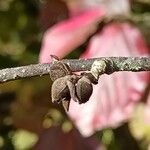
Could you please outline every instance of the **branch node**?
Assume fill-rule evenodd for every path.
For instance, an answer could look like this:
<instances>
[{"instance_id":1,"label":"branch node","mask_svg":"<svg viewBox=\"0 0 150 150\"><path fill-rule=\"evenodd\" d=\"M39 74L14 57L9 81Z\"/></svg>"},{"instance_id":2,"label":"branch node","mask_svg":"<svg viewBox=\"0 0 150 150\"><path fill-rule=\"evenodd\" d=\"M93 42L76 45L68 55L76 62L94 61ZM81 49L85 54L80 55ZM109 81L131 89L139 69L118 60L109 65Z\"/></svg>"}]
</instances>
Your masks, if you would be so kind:
<instances>
[{"instance_id":1,"label":"branch node","mask_svg":"<svg viewBox=\"0 0 150 150\"><path fill-rule=\"evenodd\" d=\"M92 75L98 80L100 75L104 74L106 71L107 65L105 60L95 60L92 65L91 70Z\"/></svg>"}]
</instances>

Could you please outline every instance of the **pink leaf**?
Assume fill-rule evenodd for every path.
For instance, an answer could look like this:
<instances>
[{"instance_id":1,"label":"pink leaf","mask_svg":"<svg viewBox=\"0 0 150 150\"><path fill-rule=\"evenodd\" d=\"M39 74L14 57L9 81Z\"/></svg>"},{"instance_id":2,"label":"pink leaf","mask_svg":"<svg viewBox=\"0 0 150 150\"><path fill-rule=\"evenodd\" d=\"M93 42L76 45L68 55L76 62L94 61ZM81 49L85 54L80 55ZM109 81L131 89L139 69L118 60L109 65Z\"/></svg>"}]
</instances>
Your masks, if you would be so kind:
<instances>
[{"instance_id":1,"label":"pink leaf","mask_svg":"<svg viewBox=\"0 0 150 150\"><path fill-rule=\"evenodd\" d=\"M150 92L149 92L147 100L147 104L145 110L145 123L150 125ZM149 81L150 79L150 74L149 76Z\"/></svg>"},{"instance_id":2,"label":"pink leaf","mask_svg":"<svg viewBox=\"0 0 150 150\"><path fill-rule=\"evenodd\" d=\"M107 127L117 127L121 123L129 119L136 103L139 101L145 88L148 78L148 73L140 73L122 72L120 73L115 73L111 75L104 75L100 77L98 85L94 86L94 90L92 95L89 101L85 104L80 105L72 101L70 108L69 115L83 135L88 136L92 134L96 131ZM86 52L81 56L85 58L109 56L144 56L148 55L148 51L140 34L138 30L134 27L126 23L120 24L115 23L105 26L103 30L92 38L90 42L89 46Z\"/></svg>"},{"instance_id":3,"label":"pink leaf","mask_svg":"<svg viewBox=\"0 0 150 150\"><path fill-rule=\"evenodd\" d=\"M136 103L140 100L144 89L148 80L148 73L139 73L123 72L121 73L115 73L109 76L105 75L101 76L98 85L94 86L94 90L92 95L89 101L85 104L80 105L72 101L69 113L70 118L72 119L80 131L84 136L88 136L92 134L97 130L102 129L106 127L117 127L121 123L129 119L134 108ZM104 14L104 11L100 11L100 9L92 9L84 12L58 24L51 28L46 32L44 36L43 43L40 55L40 62L45 63L50 61L49 55L52 54L56 55L61 58L85 42L90 35L95 32L98 23ZM121 24L114 23L106 25L101 32L92 37L87 50L81 57L87 58L107 56L148 56L148 50L139 31L134 27L127 23Z\"/></svg>"},{"instance_id":4,"label":"pink leaf","mask_svg":"<svg viewBox=\"0 0 150 150\"><path fill-rule=\"evenodd\" d=\"M61 58L66 55L79 46L84 43L89 36L97 29L97 25L100 20L104 14L100 9L91 9L93 10L88 10L81 14L75 17L73 17L58 24L57 24L48 30L44 35L43 42L40 54L40 60L38 60L42 63L45 63L50 62L50 54L56 55Z\"/></svg>"}]
</instances>

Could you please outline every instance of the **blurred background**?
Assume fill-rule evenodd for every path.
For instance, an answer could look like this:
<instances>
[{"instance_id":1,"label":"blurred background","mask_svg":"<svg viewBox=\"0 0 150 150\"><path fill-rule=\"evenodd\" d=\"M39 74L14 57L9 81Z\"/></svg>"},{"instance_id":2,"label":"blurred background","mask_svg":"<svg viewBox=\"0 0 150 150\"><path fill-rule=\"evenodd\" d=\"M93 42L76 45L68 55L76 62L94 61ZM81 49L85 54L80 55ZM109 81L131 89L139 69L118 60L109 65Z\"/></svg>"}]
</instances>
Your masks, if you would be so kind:
<instances>
[{"instance_id":1,"label":"blurred background","mask_svg":"<svg viewBox=\"0 0 150 150\"><path fill-rule=\"evenodd\" d=\"M150 126L143 124L143 120L140 116L144 113L144 108L143 104L139 104L132 118L127 122L116 128L107 128L96 131L91 137L84 137L80 134L66 114L61 105L56 105L51 103L50 87L52 83L48 75L41 77L37 77L26 79L13 81L6 83L0 85L0 149L5 150L28 150L32 149L45 150L58 150L62 149L67 150L71 150L86 149L93 150L99 147L99 149L112 149L116 150L125 149L139 149L146 150L150 145ZM0 0L0 69L32 64L39 62L39 55L42 43L43 36L46 30L52 27L56 24L71 17L69 7L77 7L81 5L79 0L77 5L75 0ZM148 48L150 48L150 0L131 0L130 5L131 9L130 16L127 21L134 23L141 32L143 36ZM74 51L65 56L67 58L78 58L85 48L86 44L84 43ZM146 102L150 86L147 86L146 91L143 92L142 102Z\"/></svg>"}]
</instances>

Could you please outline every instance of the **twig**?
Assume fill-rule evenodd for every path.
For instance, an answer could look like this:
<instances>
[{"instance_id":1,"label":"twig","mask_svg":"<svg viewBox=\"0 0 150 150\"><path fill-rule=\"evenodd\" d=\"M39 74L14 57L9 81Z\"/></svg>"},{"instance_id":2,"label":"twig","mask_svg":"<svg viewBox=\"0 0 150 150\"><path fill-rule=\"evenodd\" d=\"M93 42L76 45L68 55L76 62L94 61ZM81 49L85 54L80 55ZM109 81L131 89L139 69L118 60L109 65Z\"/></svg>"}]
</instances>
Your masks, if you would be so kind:
<instances>
[{"instance_id":1,"label":"twig","mask_svg":"<svg viewBox=\"0 0 150 150\"><path fill-rule=\"evenodd\" d=\"M68 64L70 67L72 71L88 71L90 70L92 65L95 60L104 60L108 63L106 63L107 67L106 74L110 74L114 72L121 71L131 71L135 72L146 71L150 71L150 57L100 57L102 58L84 59L70 59L62 60L63 62ZM31 65L18 67L14 68L8 68L0 70L0 83L8 82L8 81L26 78L28 77L39 76L45 75L49 73L51 68L51 64L34 64L36 65Z\"/></svg>"}]
</instances>

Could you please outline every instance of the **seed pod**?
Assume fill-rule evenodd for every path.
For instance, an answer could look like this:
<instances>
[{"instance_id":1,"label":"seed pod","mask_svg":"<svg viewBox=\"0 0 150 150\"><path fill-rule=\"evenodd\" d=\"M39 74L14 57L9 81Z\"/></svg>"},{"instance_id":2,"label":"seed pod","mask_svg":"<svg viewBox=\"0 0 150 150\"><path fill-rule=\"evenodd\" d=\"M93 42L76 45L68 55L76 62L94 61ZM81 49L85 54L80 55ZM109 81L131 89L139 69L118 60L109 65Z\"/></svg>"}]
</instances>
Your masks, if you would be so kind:
<instances>
[{"instance_id":1,"label":"seed pod","mask_svg":"<svg viewBox=\"0 0 150 150\"><path fill-rule=\"evenodd\" d=\"M70 98L69 100L62 100L62 105L67 113L68 110L69 111L70 102Z\"/></svg>"},{"instance_id":2,"label":"seed pod","mask_svg":"<svg viewBox=\"0 0 150 150\"><path fill-rule=\"evenodd\" d=\"M59 78L63 77L67 75L71 75L72 73L69 66L66 64L58 60L60 59L56 56L55 55L51 55L53 61L52 62L51 68L50 71L50 77L52 81L54 81Z\"/></svg>"},{"instance_id":3,"label":"seed pod","mask_svg":"<svg viewBox=\"0 0 150 150\"><path fill-rule=\"evenodd\" d=\"M92 94L93 90L93 87L91 82L90 79L89 79L85 76L82 77L82 78L78 80L76 87L76 92L79 102L79 104L86 103L89 99Z\"/></svg>"},{"instance_id":4,"label":"seed pod","mask_svg":"<svg viewBox=\"0 0 150 150\"><path fill-rule=\"evenodd\" d=\"M65 111L68 111L69 109L70 101L71 97L74 101L78 101L78 98L76 96L76 86L75 86L77 82L80 77L76 75L67 75L67 76L59 78L54 81L52 85L51 92L52 102L56 102L58 103L62 102L63 108L64 106Z\"/></svg>"},{"instance_id":5,"label":"seed pod","mask_svg":"<svg viewBox=\"0 0 150 150\"><path fill-rule=\"evenodd\" d=\"M60 102L64 99L66 100L69 99L69 101L71 97L70 96L70 92L66 82L66 78L64 77L63 77L56 79L53 83L51 89L51 95L53 104L55 102L59 103Z\"/></svg>"},{"instance_id":6,"label":"seed pod","mask_svg":"<svg viewBox=\"0 0 150 150\"><path fill-rule=\"evenodd\" d=\"M84 72L80 74L83 76L84 76L89 79L91 83L96 84L98 84L98 79L96 79L94 75L90 72Z\"/></svg>"}]
</instances>

